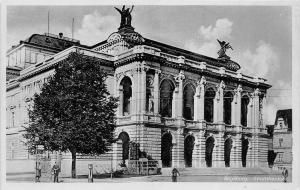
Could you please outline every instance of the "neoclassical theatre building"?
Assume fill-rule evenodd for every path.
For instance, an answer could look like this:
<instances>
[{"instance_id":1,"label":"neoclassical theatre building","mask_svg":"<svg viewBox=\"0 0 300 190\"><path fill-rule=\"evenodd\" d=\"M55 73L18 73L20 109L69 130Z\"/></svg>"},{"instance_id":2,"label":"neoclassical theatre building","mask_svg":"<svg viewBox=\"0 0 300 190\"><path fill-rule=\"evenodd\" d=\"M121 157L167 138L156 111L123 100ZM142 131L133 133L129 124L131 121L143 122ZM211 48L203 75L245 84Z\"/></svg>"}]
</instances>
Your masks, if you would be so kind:
<instances>
[{"instance_id":1,"label":"neoclassical theatre building","mask_svg":"<svg viewBox=\"0 0 300 190\"><path fill-rule=\"evenodd\" d=\"M68 61L68 55L74 51L97 60L109 74L107 81L107 86L112 95L119 97L119 105L116 115L117 127L115 133L119 141L113 145L113 151L98 157L78 157L77 164L87 168L83 163L108 163L113 162L114 166L129 158L129 141L139 143L141 151L145 152L155 160L158 160L161 167L267 167L268 142L269 138L263 120L263 111L267 89L271 87L265 79L246 75L239 72L241 66L225 54L227 49L231 47L228 43L219 41L221 47L216 58L209 57L149 39L136 32L131 25L131 15L122 14L125 10L118 10L121 15L121 26L105 40L92 46L83 45L77 40L64 37L62 33L58 35L48 34L34 34L7 52L7 127L6 141L7 145L7 168L13 170L16 163L27 161L34 161L34 156L28 154L22 135L23 127L28 125L27 109L31 103L33 94L39 92L41 87L54 72L55 66L61 62ZM71 167L70 155L66 153L60 159L65 168ZM57 159L57 155L52 158Z\"/></svg>"}]
</instances>

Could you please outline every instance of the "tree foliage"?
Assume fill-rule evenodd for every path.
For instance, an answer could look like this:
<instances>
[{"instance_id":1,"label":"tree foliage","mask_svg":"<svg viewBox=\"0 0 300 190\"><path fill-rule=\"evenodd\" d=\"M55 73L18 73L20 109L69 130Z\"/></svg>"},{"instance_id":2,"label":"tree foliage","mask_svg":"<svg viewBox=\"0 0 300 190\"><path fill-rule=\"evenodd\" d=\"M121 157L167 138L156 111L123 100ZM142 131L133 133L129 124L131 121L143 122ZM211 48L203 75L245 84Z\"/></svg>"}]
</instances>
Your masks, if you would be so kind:
<instances>
[{"instance_id":1,"label":"tree foliage","mask_svg":"<svg viewBox=\"0 0 300 190\"><path fill-rule=\"evenodd\" d=\"M103 154L108 151L110 146L114 139L114 133L115 126L114 122L115 114L115 110L117 107L117 99L111 96L107 89L105 81L107 78L107 74L103 69L99 60L82 55L78 53L71 53L66 61L59 63L55 69L55 73L43 87L40 94L35 94L33 100L34 104L29 113L30 124L25 130L25 138L27 138L27 145L32 153L35 149L35 145L44 145L46 151L70 151L76 158L76 153L95 155Z\"/></svg>"}]
</instances>

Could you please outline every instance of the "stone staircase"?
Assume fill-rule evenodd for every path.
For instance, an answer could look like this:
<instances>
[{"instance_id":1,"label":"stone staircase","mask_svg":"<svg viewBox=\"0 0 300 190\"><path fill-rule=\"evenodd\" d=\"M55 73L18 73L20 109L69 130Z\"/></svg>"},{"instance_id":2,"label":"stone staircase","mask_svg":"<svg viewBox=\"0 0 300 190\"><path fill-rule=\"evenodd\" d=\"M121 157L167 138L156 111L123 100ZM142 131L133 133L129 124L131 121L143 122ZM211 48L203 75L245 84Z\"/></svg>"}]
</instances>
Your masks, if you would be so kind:
<instances>
[{"instance_id":1,"label":"stone staircase","mask_svg":"<svg viewBox=\"0 0 300 190\"><path fill-rule=\"evenodd\" d=\"M268 175L281 176L281 172L280 171L276 171L269 168L177 168L181 176L201 176L201 175L205 176L209 175L216 176L239 176L258 175L264 175L264 176ZM162 176L170 176L173 168L162 168Z\"/></svg>"}]
</instances>

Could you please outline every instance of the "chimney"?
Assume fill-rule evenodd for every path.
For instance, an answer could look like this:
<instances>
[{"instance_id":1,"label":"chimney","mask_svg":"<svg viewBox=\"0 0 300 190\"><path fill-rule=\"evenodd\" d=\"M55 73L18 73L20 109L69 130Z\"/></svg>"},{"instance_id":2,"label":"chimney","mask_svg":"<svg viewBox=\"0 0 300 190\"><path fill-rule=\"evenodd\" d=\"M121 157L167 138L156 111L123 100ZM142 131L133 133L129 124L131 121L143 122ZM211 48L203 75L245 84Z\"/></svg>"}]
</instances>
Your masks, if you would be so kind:
<instances>
[{"instance_id":1,"label":"chimney","mask_svg":"<svg viewBox=\"0 0 300 190\"><path fill-rule=\"evenodd\" d=\"M59 37L62 38L63 37L63 33L59 33Z\"/></svg>"}]
</instances>

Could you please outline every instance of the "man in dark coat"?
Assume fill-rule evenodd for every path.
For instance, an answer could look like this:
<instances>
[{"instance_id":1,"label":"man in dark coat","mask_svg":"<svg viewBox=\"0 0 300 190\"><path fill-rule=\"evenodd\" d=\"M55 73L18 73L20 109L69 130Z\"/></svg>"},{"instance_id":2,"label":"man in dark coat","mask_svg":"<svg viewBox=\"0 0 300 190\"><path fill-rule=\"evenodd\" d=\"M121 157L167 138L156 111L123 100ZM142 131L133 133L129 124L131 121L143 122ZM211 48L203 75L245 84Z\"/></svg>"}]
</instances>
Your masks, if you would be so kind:
<instances>
[{"instance_id":1,"label":"man in dark coat","mask_svg":"<svg viewBox=\"0 0 300 190\"><path fill-rule=\"evenodd\" d=\"M178 170L175 168L173 168L172 173L172 182L177 182L177 178L180 174Z\"/></svg>"},{"instance_id":2,"label":"man in dark coat","mask_svg":"<svg viewBox=\"0 0 300 190\"><path fill-rule=\"evenodd\" d=\"M288 171L284 166L282 173L282 174L284 178L284 181L286 184L288 175Z\"/></svg>"},{"instance_id":3,"label":"man in dark coat","mask_svg":"<svg viewBox=\"0 0 300 190\"><path fill-rule=\"evenodd\" d=\"M54 165L52 168L52 172L54 176L54 183L57 182L58 184L58 174L59 176L60 168L59 166L56 161Z\"/></svg>"}]
</instances>

